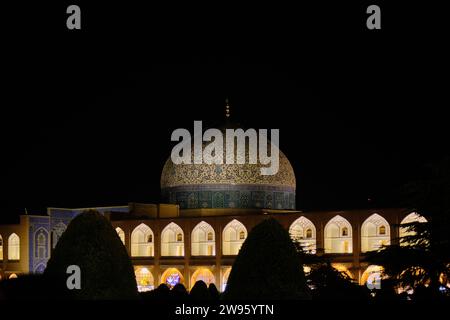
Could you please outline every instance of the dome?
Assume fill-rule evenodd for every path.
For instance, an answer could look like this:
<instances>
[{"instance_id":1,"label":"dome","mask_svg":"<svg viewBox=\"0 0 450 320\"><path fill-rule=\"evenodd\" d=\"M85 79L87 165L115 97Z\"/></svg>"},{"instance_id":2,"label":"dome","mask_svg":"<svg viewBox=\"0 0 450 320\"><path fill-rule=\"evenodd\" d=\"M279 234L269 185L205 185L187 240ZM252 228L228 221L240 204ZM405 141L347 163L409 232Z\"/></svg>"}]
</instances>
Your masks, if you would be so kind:
<instances>
[{"instance_id":1,"label":"dome","mask_svg":"<svg viewBox=\"0 0 450 320\"><path fill-rule=\"evenodd\" d=\"M161 188L163 200L169 203L179 204L181 209L210 208L256 208L279 209L295 209L295 195L296 181L294 171L287 157L280 150L279 155L279 171L273 175L261 175L261 164L174 164L170 157L166 162L163 168L161 178Z\"/></svg>"}]
</instances>

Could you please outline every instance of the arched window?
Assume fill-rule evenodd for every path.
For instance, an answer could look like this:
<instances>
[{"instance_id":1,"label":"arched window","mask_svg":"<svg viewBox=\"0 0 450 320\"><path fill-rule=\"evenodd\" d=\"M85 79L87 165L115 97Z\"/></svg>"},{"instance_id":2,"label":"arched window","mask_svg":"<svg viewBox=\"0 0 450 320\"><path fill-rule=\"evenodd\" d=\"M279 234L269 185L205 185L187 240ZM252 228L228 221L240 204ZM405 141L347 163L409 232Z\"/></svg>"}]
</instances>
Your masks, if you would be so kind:
<instances>
[{"instance_id":1,"label":"arched window","mask_svg":"<svg viewBox=\"0 0 450 320\"><path fill-rule=\"evenodd\" d=\"M203 221L202 221L193 229L191 239L192 241L191 252L193 256L211 256L215 255L215 249L214 230L211 225Z\"/></svg>"},{"instance_id":2,"label":"arched window","mask_svg":"<svg viewBox=\"0 0 450 320\"><path fill-rule=\"evenodd\" d=\"M39 259L44 259L48 257L47 251L48 233L45 229L41 228L35 232L34 237L35 244L34 251L35 257Z\"/></svg>"},{"instance_id":3,"label":"arched window","mask_svg":"<svg viewBox=\"0 0 450 320\"><path fill-rule=\"evenodd\" d=\"M325 227L325 253L352 253L352 228L349 222L344 218L338 215L329 221Z\"/></svg>"},{"instance_id":4,"label":"arched window","mask_svg":"<svg viewBox=\"0 0 450 320\"><path fill-rule=\"evenodd\" d=\"M377 250L383 245L387 245L390 244L390 231L388 222L380 215L375 213L373 214L364 221L361 228L361 252L366 252L370 251Z\"/></svg>"},{"instance_id":5,"label":"arched window","mask_svg":"<svg viewBox=\"0 0 450 320\"><path fill-rule=\"evenodd\" d=\"M154 256L154 245L152 241L148 241L149 239L153 239L153 232L146 224L142 223L136 227L133 231L131 235L131 257L149 257Z\"/></svg>"},{"instance_id":6,"label":"arched window","mask_svg":"<svg viewBox=\"0 0 450 320\"><path fill-rule=\"evenodd\" d=\"M125 246L125 232L119 227L118 227L115 229L120 239Z\"/></svg>"},{"instance_id":7,"label":"arched window","mask_svg":"<svg viewBox=\"0 0 450 320\"><path fill-rule=\"evenodd\" d=\"M215 284L215 277L214 275L208 268L200 267L193 274L191 278L191 288L194 286L197 281L203 281L208 287L211 283Z\"/></svg>"},{"instance_id":8,"label":"arched window","mask_svg":"<svg viewBox=\"0 0 450 320\"><path fill-rule=\"evenodd\" d=\"M135 276L137 284L138 290L140 292L144 292L149 291L154 289L154 279L152 274L150 270L146 267L135 267Z\"/></svg>"},{"instance_id":9,"label":"arched window","mask_svg":"<svg viewBox=\"0 0 450 320\"><path fill-rule=\"evenodd\" d=\"M165 227L161 234L161 256L184 256L183 230L176 224L172 222Z\"/></svg>"},{"instance_id":10,"label":"arched window","mask_svg":"<svg viewBox=\"0 0 450 320\"><path fill-rule=\"evenodd\" d=\"M14 233L10 235L8 239L8 260L20 260L20 239L18 235Z\"/></svg>"},{"instance_id":11,"label":"arched window","mask_svg":"<svg viewBox=\"0 0 450 320\"><path fill-rule=\"evenodd\" d=\"M228 223L225 227L223 231L223 255L237 255L247 235L247 231L245 227L242 223L235 219Z\"/></svg>"},{"instance_id":12,"label":"arched window","mask_svg":"<svg viewBox=\"0 0 450 320\"><path fill-rule=\"evenodd\" d=\"M184 284L184 278L181 272L176 268L168 268L168 269L164 271L161 277L161 283L165 283L166 284L170 287L174 287L175 285L179 283Z\"/></svg>"},{"instance_id":13,"label":"arched window","mask_svg":"<svg viewBox=\"0 0 450 320\"><path fill-rule=\"evenodd\" d=\"M0 261L4 260L3 259L3 240L1 234L0 236Z\"/></svg>"},{"instance_id":14,"label":"arched window","mask_svg":"<svg viewBox=\"0 0 450 320\"><path fill-rule=\"evenodd\" d=\"M348 228L347 227L343 227L342 230L342 235L343 237L347 237L348 235Z\"/></svg>"},{"instance_id":15,"label":"arched window","mask_svg":"<svg viewBox=\"0 0 450 320\"><path fill-rule=\"evenodd\" d=\"M304 250L310 253L316 253L316 230L314 224L307 218L302 216L295 220L291 225L289 229L289 233L291 237L295 242L299 243Z\"/></svg>"},{"instance_id":16,"label":"arched window","mask_svg":"<svg viewBox=\"0 0 450 320\"><path fill-rule=\"evenodd\" d=\"M366 270L365 270L361 276L360 283L360 285L366 285L367 282L372 283L370 282L378 281L382 279L384 270L382 266L373 265L369 265Z\"/></svg>"}]
</instances>

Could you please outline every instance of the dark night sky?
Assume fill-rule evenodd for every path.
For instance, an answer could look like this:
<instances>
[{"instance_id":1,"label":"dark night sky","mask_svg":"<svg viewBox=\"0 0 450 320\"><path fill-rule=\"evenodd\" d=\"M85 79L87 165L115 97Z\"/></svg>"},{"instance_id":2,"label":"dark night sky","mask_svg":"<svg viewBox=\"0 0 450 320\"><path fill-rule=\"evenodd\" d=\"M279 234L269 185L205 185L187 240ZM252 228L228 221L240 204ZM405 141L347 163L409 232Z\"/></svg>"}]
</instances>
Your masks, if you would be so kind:
<instances>
[{"instance_id":1,"label":"dark night sky","mask_svg":"<svg viewBox=\"0 0 450 320\"><path fill-rule=\"evenodd\" d=\"M10 31L5 38L2 78L0 145L2 150L0 220L10 220L27 208L30 213L43 213L47 206L73 207L119 205L132 201L159 202L159 172L173 145L170 141L171 130L182 127L193 131L193 120L203 120L205 125L218 126L223 118L225 96L231 99L233 118L247 127L280 128L281 148L291 161L297 176L297 206L301 209L366 207L368 197L373 198L373 205L396 205L395 192L404 183L419 176L422 166L448 152L448 59L443 22L430 9L417 6L382 6L383 30L372 32L365 28L365 5L320 4L291 8L255 8L248 10L226 7L191 13L182 8L144 8L121 5L94 7L82 2L82 32L65 30L65 4L42 7L11 8L7 23ZM420 23L412 23L419 14L424 16Z\"/></svg>"}]
</instances>

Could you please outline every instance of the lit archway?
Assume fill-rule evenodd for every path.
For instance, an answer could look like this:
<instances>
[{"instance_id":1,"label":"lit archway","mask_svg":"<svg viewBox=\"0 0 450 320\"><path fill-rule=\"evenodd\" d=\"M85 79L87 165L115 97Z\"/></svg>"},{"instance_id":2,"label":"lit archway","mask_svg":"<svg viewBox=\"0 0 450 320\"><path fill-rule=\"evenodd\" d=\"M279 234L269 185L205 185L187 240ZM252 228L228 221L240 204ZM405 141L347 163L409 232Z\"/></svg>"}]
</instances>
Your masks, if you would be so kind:
<instances>
[{"instance_id":1,"label":"lit archway","mask_svg":"<svg viewBox=\"0 0 450 320\"><path fill-rule=\"evenodd\" d=\"M200 267L193 274L191 278L191 288L194 286L197 281L201 281L205 282L208 287L210 283L214 283L215 285L215 278L213 273L207 268Z\"/></svg>"},{"instance_id":2,"label":"lit archway","mask_svg":"<svg viewBox=\"0 0 450 320\"><path fill-rule=\"evenodd\" d=\"M214 230L211 225L203 221L202 221L193 229L191 237L191 243L192 241L191 250L191 254L194 256L215 256L215 234Z\"/></svg>"},{"instance_id":3,"label":"lit archway","mask_svg":"<svg viewBox=\"0 0 450 320\"><path fill-rule=\"evenodd\" d=\"M325 227L325 253L352 253L352 227L350 223L344 218L338 215L337 215L328 222Z\"/></svg>"},{"instance_id":4,"label":"lit archway","mask_svg":"<svg viewBox=\"0 0 450 320\"><path fill-rule=\"evenodd\" d=\"M222 292L225 291L228 281L229 276L232 268L231 267L227 267L224 272L222 278Z\"/></svg>"},{"instance_id":5,"label":"lit archway","mask_svg":"<svg viewBox=\"0 0 450 320\"><path fill-rule=\"evenodd\" d=\"M342 273L343 273L349 277L349 278L354 279L354 277L353 275L345 265L338 263L333 263L331 264L333 268Z\"/></svg>"},{"instance_id":6,"label":"lit archway","mask_svg":"<svg viewBox=\"0 0 450 320\"><path fill-rule=\"evenodd\" d=\"M402 246L408 245L408 242L407 242L403 240L402 242L402 238L409 236L414 236L416 231L410 230L410 224L415 222L420 223L424 223L428 222L426 218L420 215L415 212L413 212L408 215L401 221L399 230L400 244Z\"/></svg>"},{"instance_id":7,"label":"lit archway","mask_svg":"<svg viewBox=\"0 0 450 320\"><path fill-rule=\"evenodd\" d=\"M365 285L370 276L371 278L380 279L381 279L383 274L383 270L384 270L382 266L375 265L371 265L367 267L367 268L363 273L361 276L360 283L361 285Z\"/></svg>"},{"instance_id":8,"label":"lit archway","mask_svg":"<svg viewBox=\"0 0 450 320\"><path fill-rule=\"evenodd\" d=\"M184 233L182 229L175 223L171 222L171 223L167 225L164 229L161 234L161 256L184 256Z\"/></svg>"},{"instance_id":9,"label":"lit archway","mask_svg":"<svg viewBox=\"0 0 450 320\"><path fill-rule=\"evenodd\" d=\"M14 233L10 235L8 239L8 260L20 260L20 239L18 235Z\"/></svg>"},{"instance_id":10,"label":"lit archway","mask_svg":"<svg viewBox=\"0 0 450 320\"><path fill-rule=\"evenodd\" d=\"M123 244L125 245L125 232L119 227L118 226L115 230Z\"/></svg>"},{"instance_id":11,"label":"lit archway","mask_svg":"<svg viewBox=\"0 0 450 320\"><path fill-rule=\"evenodd\" d=\"M133 231L131 235L131 257L149 257L154 256L154 238L153 231L146 224L142 223L136 227Z\"/></svg>"},{"instance_id":12,"label":"lit archway","mask_svg":"<svg viewBox=\"0 0 450 320\"><path fill-rule=\"evenodd\" d=\"M237 255L243 243L247 237L247 230L244 225L240 222L235 219L228 223L225 227L223 231L223 255Z\"/></svg>"},{"instance_id":13,"label":"lit archway","mask_svg":"<svg viewBox=\"0 0 450 320\"><path fill-rule=\"evenodd\" d=\"M316 229L313 223L308 219L302 216L300 217L292 223L289 229L290 234L292 239L300 244L304 250L310 253L316 253Z\"/></svg>"},{"instance_id":14,"label":"lit archway","mask_svg":"<svg viewBox=\"0 0 450 320\"><path fill-rule=\"evenodd\" d=\"M375 213L366 219L362 225L361 230L361 251L366 252L370 251L377 250L383 245L390 245L390 227L388 222L381 216Z\"/></svg>"},{"instance_id":15,"label":"lit archway","mask_svg":"<svg viewBox=\"0 0 450 320\"><path fill-rule=\"evenodd\" d=\"M184 284L184 278L181 272L176 268L170 268L166 270L165 271L161 277L161 283L163 283L169 286L170 287L172 287L179 283Z\"/></svg>"},{"instance_id":16,"label":"lit archway","mask_svg":"<svg viewBox=\"0 0 450 320\"><path fill-rule=\"evenodd\" d=\"M10 275L8 279L17 279L18 278L17 274L14 273Z\"/></svg>"},{"instance_id":17,"label":"lit archway","mask_svg":"<svg viewBox=\"0 0 450 320\"><path fill-rule=\"evenodd\" d=\"M149 291L154 289L154 278L151 272L147 267L137 266L135 268L135 274L137 285L138 291L141 292Z\"/></svg>"}]
</instances>

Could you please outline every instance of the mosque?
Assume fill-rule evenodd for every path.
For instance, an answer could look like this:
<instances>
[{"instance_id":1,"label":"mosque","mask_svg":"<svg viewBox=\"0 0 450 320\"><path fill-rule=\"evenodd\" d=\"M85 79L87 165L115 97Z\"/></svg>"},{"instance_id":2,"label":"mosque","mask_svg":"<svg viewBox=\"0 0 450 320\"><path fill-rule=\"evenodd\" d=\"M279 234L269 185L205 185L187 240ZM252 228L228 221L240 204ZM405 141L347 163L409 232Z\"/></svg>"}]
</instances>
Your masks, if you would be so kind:
<instances>
[{"instance_id":1,"label":"mosque","mask_svg":"<svg viewBox=\"0 0 450 320\"><path fill-rule=\"evenodd\" d=\"M225 288L233 262L249 232L254 226L267 217L274 217L310 252L330 256L335 268L348 274L354 281L364 284L369 275L380 271L379 267L367 264L364 260L366 252L377 249L380 245L394 243L407 232L400 224L425 220L415 213L396 208L304 212L296 210L296 176L288 159L280 150L279 169L275 175L260 175L261 164L185 164L175 165L169 157L162 170L161 181L162 204L130 203L124 206L68 209L64 208L48 208L45 215L21 215L19 224L0 225L0 279L14 278L21 274L43 272L54 248L70 221L83 210L94 209L105 215L111 223L127 250L134 265L138 291L149 291L163 282L171 286L181 282L190 289L197 280L213 283L221 290Z\"/></svg>"}]
</instances>

